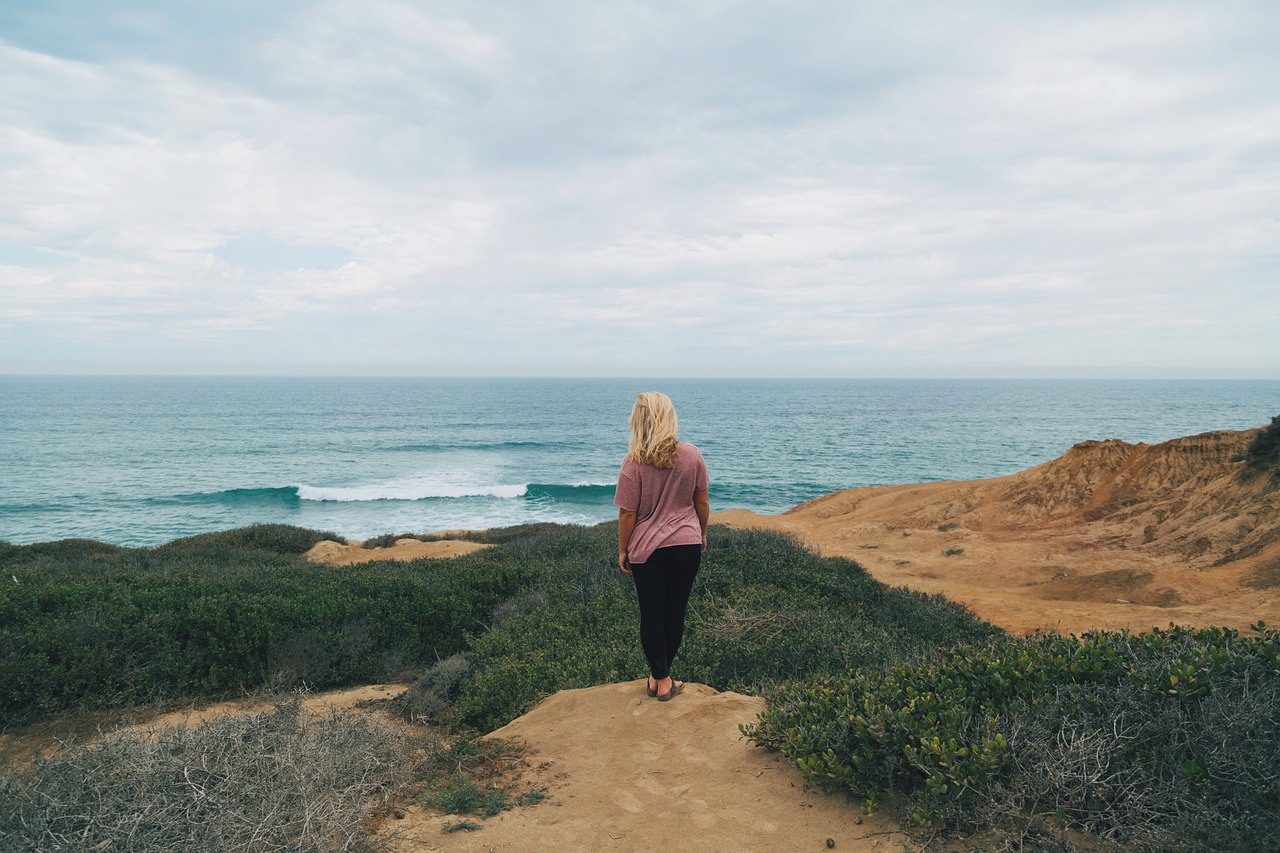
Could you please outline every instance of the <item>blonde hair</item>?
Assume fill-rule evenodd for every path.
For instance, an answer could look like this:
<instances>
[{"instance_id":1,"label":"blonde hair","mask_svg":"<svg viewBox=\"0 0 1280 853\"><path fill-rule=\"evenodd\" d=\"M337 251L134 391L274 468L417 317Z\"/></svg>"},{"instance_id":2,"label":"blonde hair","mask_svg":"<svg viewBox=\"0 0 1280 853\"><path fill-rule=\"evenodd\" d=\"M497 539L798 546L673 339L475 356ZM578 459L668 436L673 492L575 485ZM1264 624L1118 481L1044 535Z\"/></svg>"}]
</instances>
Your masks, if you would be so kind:
<instances>
[{"instance_id":1,"label":"blonde hair","mask_svg":"<svg viewBox=\"0 0 1280 853\"><path fill-rule=\"evenodd\" d=\"M659 392L646 392L638 395L630 418L630 437L628 456L637 462L652 465L659 468L673 468L678 444L677 436L678 422L674 407L669 397Z\"/></svg>"}]
</instances>

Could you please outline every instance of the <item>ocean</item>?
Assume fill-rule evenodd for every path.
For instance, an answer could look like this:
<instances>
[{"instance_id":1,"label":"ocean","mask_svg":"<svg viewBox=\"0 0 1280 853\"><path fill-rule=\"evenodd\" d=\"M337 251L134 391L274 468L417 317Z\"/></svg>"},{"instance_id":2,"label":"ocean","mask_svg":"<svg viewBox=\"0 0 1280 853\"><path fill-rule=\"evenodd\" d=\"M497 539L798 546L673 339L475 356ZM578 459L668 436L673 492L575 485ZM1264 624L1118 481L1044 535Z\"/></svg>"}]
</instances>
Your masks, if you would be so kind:
<instances>
[{"instance_id":1,"label":"ocean","mask_svg":"<svg viewBox=\"0 0 1280 853\"><path fill-rule=\"evenodd\" d=\"M680 416L680 437L701 447L710 469L712 510L743 508L772 514L835 490L859 486L997 477L1053 459L1081 440L1116 438L1150 444L1203 431L1260 427L1280 412L1280 381L571 379L0 376L0 540L21 544L75 537L131 546L150 546L188 535L261 523L283 523L326 530L359 540L381 534L501 526L544 521L591 524L615 517L613 483L626 446L628 417L636 392L659 389L671 395Z\"/></svg>"}]
</instances>

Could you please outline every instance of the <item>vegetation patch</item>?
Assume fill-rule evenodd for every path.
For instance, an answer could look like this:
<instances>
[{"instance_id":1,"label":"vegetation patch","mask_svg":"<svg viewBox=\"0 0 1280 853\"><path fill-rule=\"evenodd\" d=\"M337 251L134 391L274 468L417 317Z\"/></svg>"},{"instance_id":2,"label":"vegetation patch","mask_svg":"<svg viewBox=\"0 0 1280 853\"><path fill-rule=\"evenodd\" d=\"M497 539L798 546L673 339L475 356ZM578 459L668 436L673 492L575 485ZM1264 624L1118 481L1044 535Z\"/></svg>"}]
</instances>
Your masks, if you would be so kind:
<instances>
[{"instance_id":1,"label":"vegetation patch","mask_svg":"<svg viewBox=\"0 0 1280 853\"><path fill-rule=\"evenodd\" d=\"M69 746L19 769L0 769L0 847L6 850L137 850L141 851L366 850L374 847L367 825L412 778L409 757L415 745L407 734L371 716L342 713L309 719L296 700L268 713L217 720L192 729L121 730L87 746Z\"/></svg>"},{"instance_id":2,"label":"vegetation patch","mask_svg":"<svg viewBox=\"0 0 1280 853\"><path fill-rule=\"evenodd\" d=\"M331 532L318 531L281 524L259 524L248 527L181 538L160 546L161 549L189 549L194 547L209 546L249 549L258 549L278 554L303 554L322 541L335 541L346 545L346 539Z\"/></svg>"},{"instance_id":3,"label":"vegetation patch","mask_svg":"<svg viewBox=\"0 0 1280 853\"><path fill-rule=\"evenodd\" d=\"M1125 632L993 638L890 667L795 682L772 693L769 708L744 732L761 745L776 749L795 761L810 782L866 798L872 808L888 792L904 797L913 820L922 827L955 831L998 826L1019 837L1029 829L1081 829L1136 850L1213 850L1229 837L1238 849L1265 849L1280 832L1280 636L1259 622L1252 637L1227 629L1170 629L1136 637Z\"/></svg>"},{"instance_id":4,"label":"vegetation patch","mask_svg":"<svg viewBox=\"0 0 1280 853\"><path fill-rule=\"evenodd\" d=\"M1280 833L1280 637L1261 623L1249 637L1228 630L1010 637L944 597L884 586L853 561L819 557L783 534L715 528L692 594L678 678L768 697L769 709L746 732L761 745L782 750L816 784L894 806L895 813L929 831L1000 832L1004 841L1069 846L1064 833L1083 831L1134 850L1214 849L1216 839L1239 839L1240 849L1266 849ZM186 539L155 549L118 548L76 539L29 546L0 545L0 653L0 713L8 725L36 722L66 710L177 703L297 684L316 688L395 678L413 686L388 707L425 731L490 732L557 691L643 677L633 583L616 569L616 526L536 525L465 536L496 546L450 561L381 562L342 568L311 564L299 555L329 534L268 525ZM248 827L255 819L235 799L267 781L238 770L194 771L191 756L214 768L217 751L248 743L243 760L266 772L293 747L269 744L254 725L286 727L287 712L214 737L207 746L173 739L195 735L118 736L44 760L40 775L8 771L0 784L0 832L43 832L41 845L79 832L106 841L132 828L192 849L241 849L212 812L227 807ZM425 753L412 772L421 801L457 814L460 830L492 810L537 802L546 792L521 786L522 757L500 742L450 734L410 750ZM121 799L143 777L152 780L127 796L205 817L208 844L180 835L206 830L159 828L146 808ZM1101 597L1149 591L1150 578L1123 569L1086 580ZM376 782L371 805L332 806L332 827L345 827L379 807L391 782ZM316 849L360 849L357 836L318 827ZM288 772L313 776L335 792L350 787L289 757ZM109 767L136 766L128 784L111 777ZM313 743L316 729L295 721L298 742ZM338 730L330 739L359 753L359 742ZM401 767L388 757L385 770L398 780ZM129 748L132 758L101 751Z\"/></svg>"},{"instance_id":5,"label":"vegetation patch","mask_svg":"<svg viewBox=\"0 0 1280 853\"><path fill-rule=\"evenodd\" d=\"M820 558L784 534L711 528L709 546L691 598L677 677L722 689L761 694L780 681L896 661L959 638L975 640L1000 633L961 606L940 597L882 585L851 560ZM638 618L633 583L617 570L615 526L602 525L592 528L555 527L497 548L531 568L534 580L517 607L469 640L471 672L462 685L455 708L458 721L484 731L500 726L557 690L639 678L647 672L638 641Z\"/></svg>"},{"instance_id":6,"label":"vegetation patch","mask_svg":"<svg viewBox=\"0 0 1280 853\"><path fill-rule=\"evenodd\" d=\"M391 547L404 538L423 542L433 542L451 540L469 541L484 544L497 545L555 529L561 526L551 523L531 523L484 530L464 530L422 533L384 534L363 541L361 547L368 549Z\"/></svg>"},{"instance_id":7,"label":"vegetation patch","mask_svg":"<svg viewBox=\"0 0 1280 853\"><path fill-rule=\"evenodd\" d=\"M0 586L0 714L9 725L32 722L65 711L236 696L252 690L305 686L315 689L402 677L426 661L441 660L464 650L470 633L484 630L495 607L529 585L532 576L517 559L480 553L450 564L380 562L354 569L311 564L298 555L325 534L272 525L178 541L157 549L96 548L82 543L13 547L0 555L0 573L11 580Z\"/></svg>"},{"instance_id":8,"label":"vegetation patch","mask_svg":"<svg viewBox=\"0 0 1280 853\"><path fill-rule=\"evenodd\" d=\"M1245 452L1243 460L1245 464L1242 473L1247 476L1269 474L1273 477L1280 477L1280 415L1277 415L1257 433Z\"/></svg>"},{"instance_id":9,"label":"vegetation patch","mask_svg":"<svg viewBox=\"0 0 1280 853\"><path fill-rule=\"evenodd\" d=\"M1274 559L1258 567L1243 581L1244 585L1254 589L1272 589L1280 587L1280 559Z\"/></svg>"},{"instance_id":10,"label":"vegetation patch","mask_svg":"<svg viewBox=\"0 0 1280 853\"><path fill-rule=\"evenodd\" d=\"M527 766L523 748L509 741L495 738L478 738L472 734L456 737L446 748L435 751L420 774L426 780L418 797L425 808L448 815L462 816L465 820L442 827L445 832L478 829L480 825L466 819L470 817L488 818L513 808L536 805L547 797L546 789L539 787L530 788L522 777Z\"/></svg>"}]
</instances>

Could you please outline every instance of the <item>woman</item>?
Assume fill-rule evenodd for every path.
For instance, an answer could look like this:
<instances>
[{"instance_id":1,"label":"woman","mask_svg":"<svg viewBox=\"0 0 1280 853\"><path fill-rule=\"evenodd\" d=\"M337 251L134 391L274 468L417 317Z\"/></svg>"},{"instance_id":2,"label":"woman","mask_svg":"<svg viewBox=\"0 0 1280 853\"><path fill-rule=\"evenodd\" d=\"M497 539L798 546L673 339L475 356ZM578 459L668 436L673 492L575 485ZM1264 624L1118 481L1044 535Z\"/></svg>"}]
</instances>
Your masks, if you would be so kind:
<instances>
[{"instance_id":1,"label":"woman","mask_svg":"<svg viewBox=\"0 0 1280 853\"><path fill-rule=\"evenodd\" d=\"M705 549L709 513L707 468L701 454L694 445L677 441L677 416L670 399L665 394L651 392L639 394L631 415L629 448L620 470L614 503L619 507L619 568L633 579L639 603L641 644L649 666L648 693L665 702L680 692L684 684L671 678L670 669L682 639L688 599Z\"/></svg>"}]
</instances>

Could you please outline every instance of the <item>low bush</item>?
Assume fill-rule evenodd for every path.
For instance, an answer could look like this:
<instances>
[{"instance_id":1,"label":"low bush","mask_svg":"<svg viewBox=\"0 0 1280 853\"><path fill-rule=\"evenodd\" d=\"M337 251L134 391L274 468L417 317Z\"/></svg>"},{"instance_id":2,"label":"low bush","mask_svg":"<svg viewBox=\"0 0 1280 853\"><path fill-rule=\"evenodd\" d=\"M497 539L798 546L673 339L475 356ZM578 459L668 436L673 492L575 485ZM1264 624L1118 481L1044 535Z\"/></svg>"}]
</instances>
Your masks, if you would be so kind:
<instances>
[{"instance_id":1,"label":"low bush","mask_svg":"<svg viewBox=\"0 0 1280 853\"><path fill-rule=\"evenodd\" d=\"M428 791L423 798L423 803L426 807L452 815L481 815L487 817L495 816L511 806L511 802L506 791L493 786L480 787L472 778L463 774L459 774L438 789Z\"/></svg>"},{"instance_id":2,"label":"low bush","mask_svg":"<svg viewBox=\"0 0 1280 853\"><path fill-rule=\"evenodd\" d=\"M940 597L882 586L853 561L821 558L782 534L712 528L707 552L692 595L677 676L723 689L762 692L778 681L858 667L877 667L910 656L941 642L988 637L998 632L962 607ZM557 690L643 677L647 670L638 641L638 617L633 584L616 567L616 528L608 524L589 528L556 527L494 549L533 568L534 582L515 607L505 603L496 610L489 629L470 638L471 675L464 681L457 705L458 719L483 731L503 724Z\"/></svg>"},{"instance_id":3,"label":"low bush","mask_svg":"<svg viewBox=\"0 0 1280 853\"><path fill-rule=\"evenodd\" d=\"M1280 476L1280 415L1277 415L1255 435L1244 455L1244 473L1249 474L1269 473L1275 476Z\"/></svg>"},{"instance_id":4,"label":"low bush","mask_svg":"<svg viewBox=\"0 0 1280 853\"><path fill-rule=\"evenodd\" d=\"M999 637L885 668L795 682L771 693L769 709L743 731L752 739L793 759L810 782L867 797L872 806L888 791L906 796L917 824L951 830L997 825L1019 832L1037 818L1114 839L1135 850L1214 849L1223 832L1242 843L1238 849L1265 849L1280 829L1280 634L1258 623L1256 636L1242 637L1235 630L1174 628L1149 634L1095 633L1080 637L1043 634L1030 638Z\"/></svg>"},{"instance_id":5,"label":"low bush","mask_svg":"<svg viewBox=\"0 0 1280 853\"><path fill-rule=\"evenodd\" d=\"M356 568L313 565L278 548L298 549L312 532L273 538L273 550L255 533L252 548L209 537L155 549L118 549L24 546L4 559L4 572L14 580L0 586L0 712L8 724L28 722L60 711L232 695L260 688L306 684L314 688L399 676L422 661L443 659L464 650L468 633L483 630L496 606L528 586L529 577L516 562L479 553L450 562L374 563Z\"/></svg>"},{"instance_id":6,"label":"low bush","mask_svg":"<svg viewBox=\"0 0 1280 853\"><path fill-rule=\"evenodd\" d=\"M313 530L280 524L261 524L248 527L181 538L160 546L161 549L180 549L207 546L222 546L232 548L257 549L279 554L303 554L320 541L335 541L345 544L346 540L334 533Z\"/></svg>"},{"instance_id":7,"label":"low bush","mask_svg":"<svg viewBox=\"0 0 1280 853\"><path fill-rule=\"evenodd\" d=\"M433 665L408 689L390 702L391 709L409 722L448 723L450 711L460 693L462 683L471 670L471 663L468 655L456 654Z\"/></svg>"},{"instance_id":8,"label":"low bush","mask_svg":"<svg viewBox=\"0 0 1280 853\"><path fill-rule=\"evenodd\" d=\"M5 547L0 553L0 559L9 560L21 555L31 558L54 560L74 560L92 556L117 553L123 551L122 547L87 539L66 539L49 542L37 543L25 546L14 546L4 542Z\"/></svg>"},{"instance_id":9,"label":"low bush","mask_svg":"<svg viewBox=\"0 0 1280 853\"><path fill-rule=\"evenodd\" d=\"M445 540L461 540L494 545L503 544L519 539L554 530L562 525L552 523L531 523L498 528L479 530L462 530L425 533L382 534L363 541L362 548L370 549L394 546L400 539L411 539L423 542L433 542Z\"/></svg>"},{"instance_id":10,"label":"low bush","mask_svg":"<svg viewBox=\"0 0 1280 853\"><path fill-rule=\"evenodd\" d=\"M416 747L405 733L371 716L342 713L310 719L294 701L268 713L217 720L194 729L176 728L117 732L87 746L68 747L19 769L0 769L0 848L15 851L89 850L208 851L215 853L249 850L374 850L368 822L412 781L411 755Z\"/></svg>"},{"instance_id":11,"label":"low bush","mask_svg":"<svg viewBox=\"0 0 1280 853\"><path fill-rule=\"evenodd\" d=\"M407 534L384 534L361 541L361 547L364 549L372 549L392 547L402 538L418 538Z\"/></svg>"}]
</instances>

